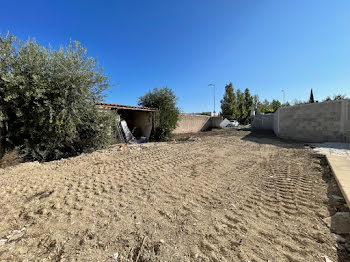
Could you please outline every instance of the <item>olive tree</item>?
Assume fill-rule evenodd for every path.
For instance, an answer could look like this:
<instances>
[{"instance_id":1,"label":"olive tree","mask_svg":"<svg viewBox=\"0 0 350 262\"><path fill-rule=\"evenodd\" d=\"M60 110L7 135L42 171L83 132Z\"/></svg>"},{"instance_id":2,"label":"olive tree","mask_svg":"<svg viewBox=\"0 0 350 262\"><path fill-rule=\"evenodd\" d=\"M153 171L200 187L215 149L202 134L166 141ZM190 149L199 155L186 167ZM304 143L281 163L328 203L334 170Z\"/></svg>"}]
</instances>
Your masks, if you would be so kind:
<instances>
[{"instance_id":1,"label":"olive tree","mask_svg":"<svg viewBox=\"0 0 350 262\"><path fill-rule=\"evenodd\" d=\"M152 134L152 138L156 140L163 140L171 136L171 132L176 128L180 113L180 111L177 105L177 97L171 89L167 87L161 88L155 88L151 91L147 92L144 96L140 97L138 103L141 106L155 108L159 110L156 114L157 125Z\"/></svg>"},{"instance_id":2,"label":"olive tree","mask_svg":"<svg viewBox=\"0 0 350 262\"><path fill-rule=\"evenodd\" d=\"M6 148L18 147L25 158L42 161L72 156L95 148L99 148L109 143L113 138L112 128L114 120L113 115L107 112L99 111L95 104L103 100L102 92L109 87L109 79L103 72L96 59L87 56L87 50L77 42L71 42L66 48L62 47L57 50L50 48L45 48L34 40L30 39L24 42L7 33L6 37L0 35L0 121L6 121Z\"/></svg>"}]
</instances>

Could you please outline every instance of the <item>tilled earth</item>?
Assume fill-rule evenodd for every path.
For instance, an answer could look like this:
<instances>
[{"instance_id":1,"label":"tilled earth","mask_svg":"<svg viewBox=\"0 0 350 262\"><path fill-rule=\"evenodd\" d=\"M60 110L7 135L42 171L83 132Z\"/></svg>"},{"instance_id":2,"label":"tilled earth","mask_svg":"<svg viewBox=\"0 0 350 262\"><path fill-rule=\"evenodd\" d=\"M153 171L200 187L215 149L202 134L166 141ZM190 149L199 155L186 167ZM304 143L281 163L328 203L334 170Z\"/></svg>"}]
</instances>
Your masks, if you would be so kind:
<instances>
[{"instance_id":1,"label":"tilled earth","mask_svg":"<svg viewBox=\"0 0 350 262\"><path fill-rule=\"evenodd\" d=\"M330 215L331 208L327 195L333 179L323 160L302 145L281 141L272 137L254 137L249 132L225 131L212 131L187 140L183 137L176 142L146 144L141 146L128 146L121 152L118 145L74 158L44 163L26 163L0 170L0 260L11 261L205 261L324 261L324 255L335 261L347 261L347 250L338 250L330 231L322 219Z\"/></svg>"}]
</instances>

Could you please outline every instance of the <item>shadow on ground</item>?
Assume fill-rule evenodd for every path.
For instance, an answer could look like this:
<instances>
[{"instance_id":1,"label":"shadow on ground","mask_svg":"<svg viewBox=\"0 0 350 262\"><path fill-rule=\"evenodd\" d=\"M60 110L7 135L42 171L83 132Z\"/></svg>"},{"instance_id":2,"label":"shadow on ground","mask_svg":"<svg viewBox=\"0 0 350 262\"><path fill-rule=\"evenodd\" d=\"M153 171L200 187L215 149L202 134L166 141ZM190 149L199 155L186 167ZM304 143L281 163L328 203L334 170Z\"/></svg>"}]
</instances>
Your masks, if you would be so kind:
<instances>
[{"instance_id":1,"label":"shadow on ground","mask_svg":"<svg viewBox=\"0 0 350 262\"><path fill-rule=\"evenodd\" d=\"M304 143L293 140L288 139L284 139L277 137L273 132L269 132L268 131L264 132L260 132L256 133L251 132L246 135L241 140L254 142L260 144L268 144L285 148L305 148L305 144Z\"/></svg>"}]
</instances>

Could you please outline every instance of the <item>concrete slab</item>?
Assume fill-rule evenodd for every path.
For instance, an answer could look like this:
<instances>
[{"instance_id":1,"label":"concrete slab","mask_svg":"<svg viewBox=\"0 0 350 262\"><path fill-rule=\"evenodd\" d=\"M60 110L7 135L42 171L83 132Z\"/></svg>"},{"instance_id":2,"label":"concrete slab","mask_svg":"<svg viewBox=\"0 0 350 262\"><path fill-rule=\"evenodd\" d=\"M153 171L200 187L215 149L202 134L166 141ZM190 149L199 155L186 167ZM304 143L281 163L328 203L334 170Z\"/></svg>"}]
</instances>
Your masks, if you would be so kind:
<instances>
[{"instance_id":1,"label":"concrete slab","mask_svg":"<svg viewBox=\"0 0 350 262\"><path fill-rule=\"evenodd\" d=\"M327 155L326 156L327 160L335 177L339 187L340 188L349 208L350 206L350 157L345 156Z\"/></svg>"},{"instance_id":2,"label":"concrete slab","mask_svg":"<svg viewBox=\"0 0 350 262\"><path fill-rule=\"evenodd\" d=\"M317 143L311 144L314 148L313 150L317 153L325 155L333 155L346 156L350 156L350 143L331 142L328 142L324 143Z\"/></svg>"}]
</instances>

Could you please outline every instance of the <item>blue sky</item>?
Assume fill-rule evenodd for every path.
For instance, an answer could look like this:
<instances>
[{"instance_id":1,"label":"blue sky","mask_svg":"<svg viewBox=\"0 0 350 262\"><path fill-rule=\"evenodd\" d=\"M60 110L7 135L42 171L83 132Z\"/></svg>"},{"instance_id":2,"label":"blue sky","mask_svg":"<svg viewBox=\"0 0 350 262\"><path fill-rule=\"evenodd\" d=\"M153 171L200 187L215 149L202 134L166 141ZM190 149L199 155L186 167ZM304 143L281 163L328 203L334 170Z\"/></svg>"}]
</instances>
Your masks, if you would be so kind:
<instances>
[{"instance_id":1,"label":"blue sky","mask_svg":"<svg viewBox=\"0 0 350 262\"><path fill-rule=\"evenodd\" d=\"M40 43L57 47L62 44L66 45L70 39L80 41L88 50L90 56L97 57L115 86L110 89L106 102L136 105L138 97L154 87L168 86L174 90L179 99L179 105L183 112L199 112L213 110L213 91L207 84L216 83L217 111L223 94L225 84L232 81L235 88L249 88L253 94L258 94L261 99L278 99L282 101L282 88L288 101L308 99L312 87L315 99L319 100L336 93L344 93L350 96L350 1L296 0L256 1L212 0L102 1L72 1L1 0L0 32L4 34L8 30L23 40L33 36Z\"/></svg>"}]
</instances>

